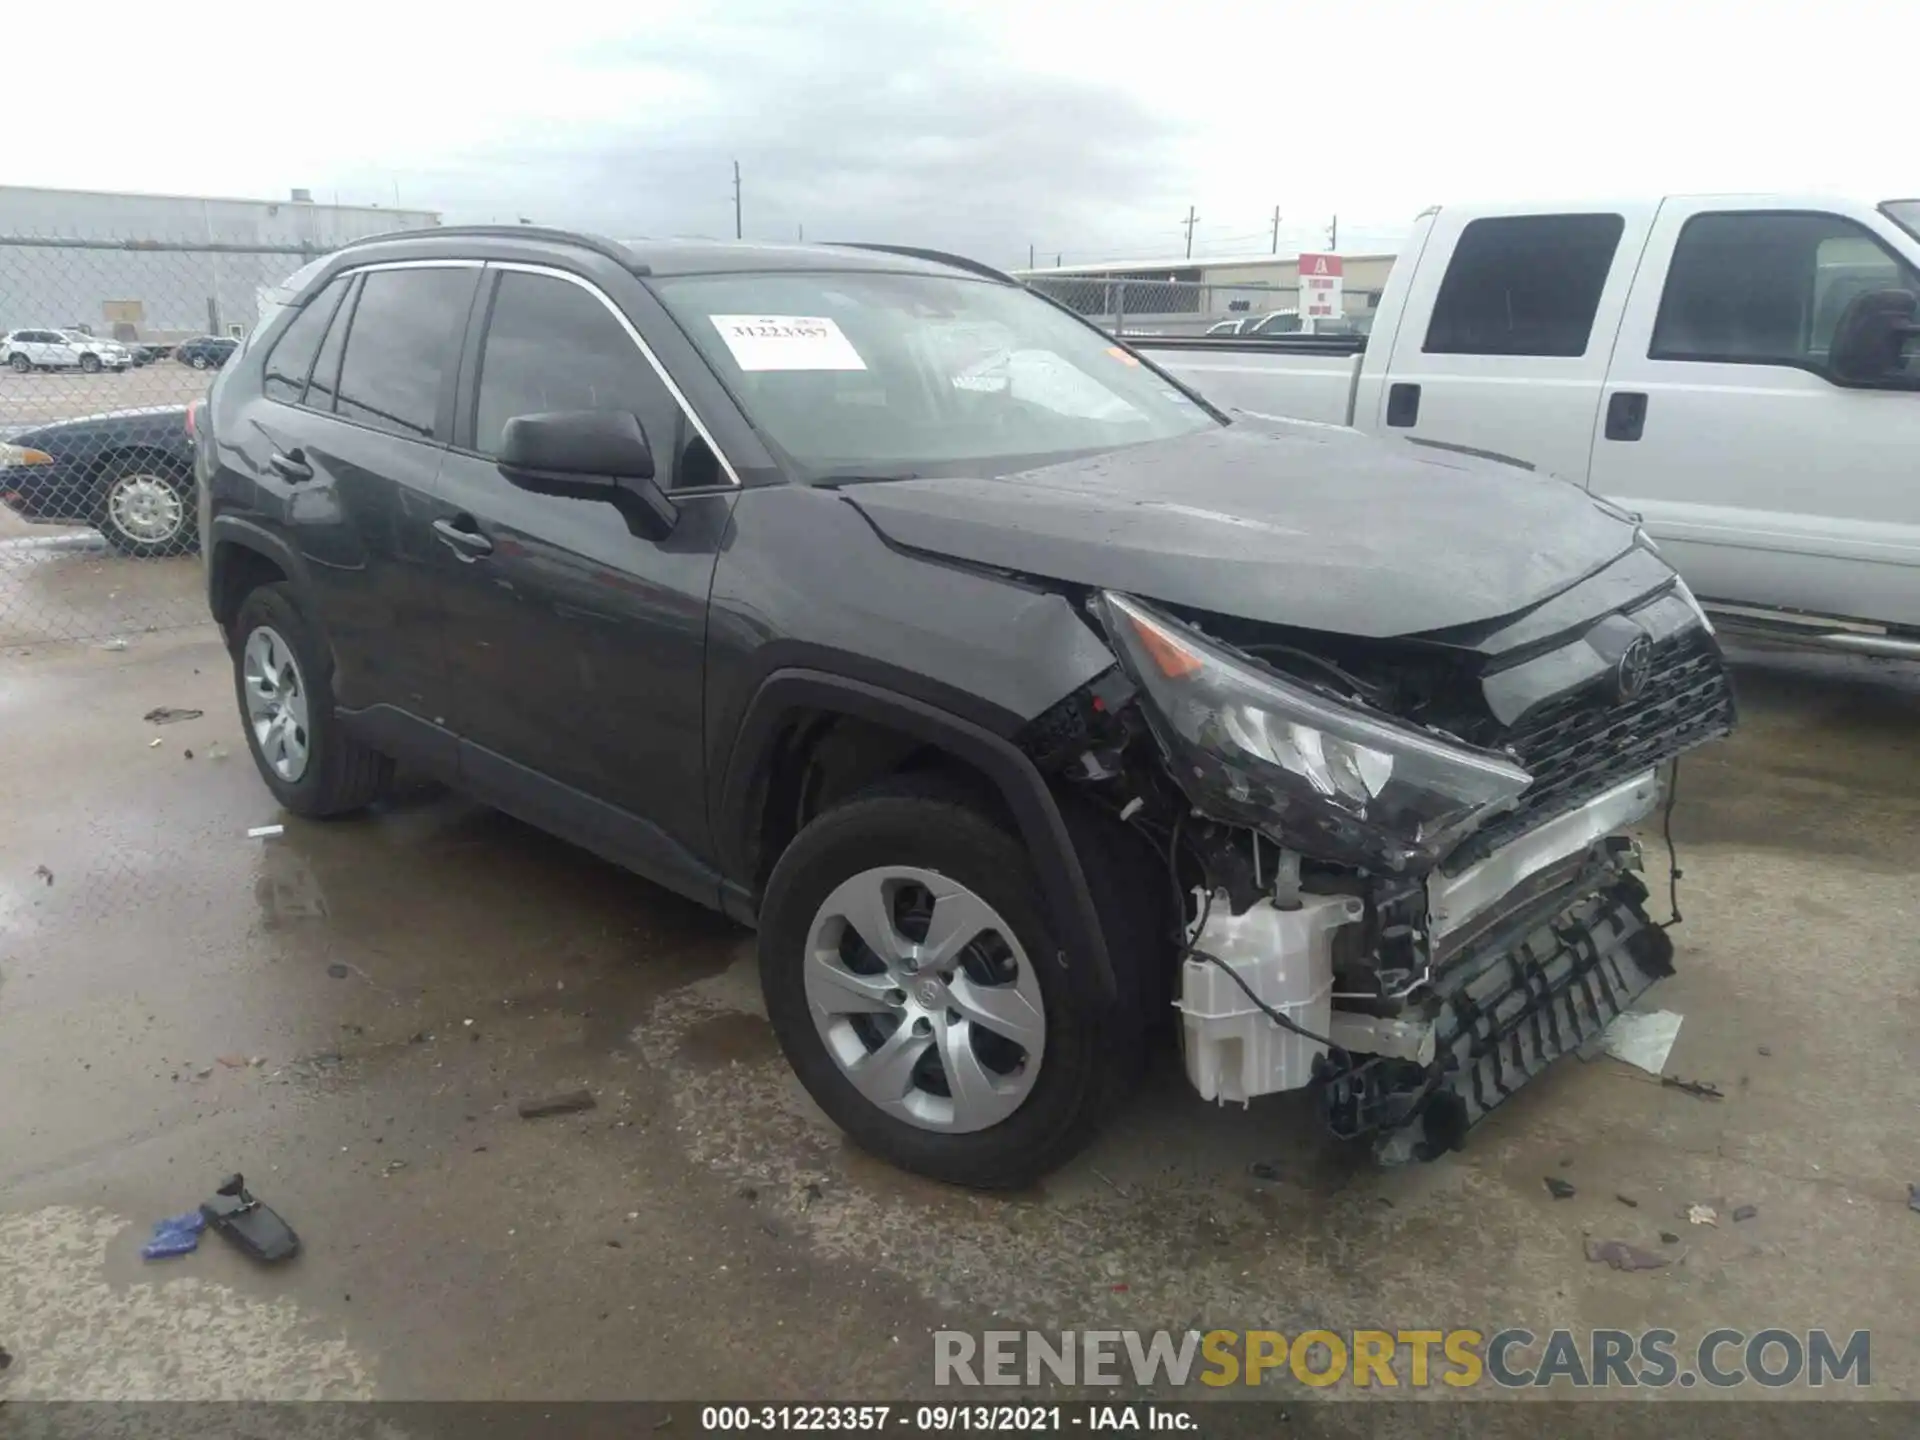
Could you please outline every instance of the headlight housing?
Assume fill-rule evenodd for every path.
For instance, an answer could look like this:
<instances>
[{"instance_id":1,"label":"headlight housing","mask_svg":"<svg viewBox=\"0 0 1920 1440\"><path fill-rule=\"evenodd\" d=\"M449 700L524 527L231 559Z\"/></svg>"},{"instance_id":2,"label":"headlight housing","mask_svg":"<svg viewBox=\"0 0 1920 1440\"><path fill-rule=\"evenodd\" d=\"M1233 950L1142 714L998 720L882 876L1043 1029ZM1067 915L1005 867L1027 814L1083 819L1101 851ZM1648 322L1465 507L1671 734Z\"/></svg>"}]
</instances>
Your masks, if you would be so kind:
<instances>
[{"instance_id":1,"label":"headlight housing","mask_svg":"<svg viewBox=\"0 0 1920 1440\"><path fill-rule=\"evenodd\" d=\"M1468 747L1348 705L1254 664L1128 596L1104 591L1095 606L1127 672L1142 689L1148 721L1169 757L1174 777L1196 808L1216 819L1255 827L1312 857L1396 871L1429 866L1486 817L1512 804L1532 781L1528 771L1501 755Z\"/></svg>"},{"instance_id":2,"label":"headlight housing","mask_svg":"<svg viewBox=\"0 0 1920 1440\"><path fill-rule=\"evenodd\" d=\"M54 457L46 452L30 447L9 443L0 442L0 468L19 467L54 464Z\"/></svg>"}]
</instances>

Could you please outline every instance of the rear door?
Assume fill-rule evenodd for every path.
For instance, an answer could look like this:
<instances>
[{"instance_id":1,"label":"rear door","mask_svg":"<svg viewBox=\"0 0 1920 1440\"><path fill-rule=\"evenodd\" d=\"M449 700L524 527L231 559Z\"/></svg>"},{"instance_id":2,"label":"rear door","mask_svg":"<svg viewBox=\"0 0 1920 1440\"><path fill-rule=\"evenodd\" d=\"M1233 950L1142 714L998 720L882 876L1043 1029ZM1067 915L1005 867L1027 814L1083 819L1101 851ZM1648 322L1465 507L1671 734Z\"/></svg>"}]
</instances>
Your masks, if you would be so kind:
<instances>
[{"instance_id":1,"label":"rear door","mask_svg":"<svg viewBox=\"0 0 1920 1440\"><path fill-rule=\"evenodd\" d=\"M1892 288L1920 292L1920 275L1900 253L1905 236L1876 213L1842 214L1821 206L1754 208L1718 198L1670 200L1662 207L1623 323L1596 432L1591 488L1641 513L1666 555L1704 598L1920 627L1920 390L1837 385L1828 375L1827 350L1841 312L1857 293ZM1906 383L1920 379L1920 360L1908 359Z\"/></svg>"},{"instance_id":2,"label":"rear door","mask_svg":"<svg viewBox=\"0 0 1920 1440\"><path fill-rule=\"evenodd\" d=\"M710 853L703 782L703 685L707 605L713 572L738 489L617 304L589 278L540 265L490 264L471 343L474 378L463 390L454 448L441 475L431 565L442 598L463 782L497 805L571 837L686 892L694 889L702 869L692 858ZM508 482L494 460L505 423L517 415L584 409L624 410L637 416L653 451L656 480L679 508L675 530L660 542L633 535L612 504L532 493Z\"/></svg>"},{"instance_id":3,"label":"rear door","mask_svg":"<svg viewBox=\"0 0 1920 1440\"><path fill-rule=\"evenodd\" d=\"M437 606L421 574L433 551L430 504L450 427L461 340L480 271L478 262L433 261L377 266L339 277L291 322L265 357L261 396L232 432L276 522L302 556L335 663L334 688L343 710L369 712L367 724L392 726L399 716L435 723L444 715L444 674Z\"/></svg>"},{"instance_id":4,"label":"rear door","mask_svg":"<svg viewBox=\"0 0 1920 1440\"><path fill-rule=\"evenodd\" d=\"M1364 429L1506 456L1579 483L1586 479L1592 433L1614 335L1650 221L1651 207L1571 207L1548 215L1440 210L1430 228L1394 338L1385 385L1377 394L1378 413L1356 419Z\"/></svg>"}]
</instances>

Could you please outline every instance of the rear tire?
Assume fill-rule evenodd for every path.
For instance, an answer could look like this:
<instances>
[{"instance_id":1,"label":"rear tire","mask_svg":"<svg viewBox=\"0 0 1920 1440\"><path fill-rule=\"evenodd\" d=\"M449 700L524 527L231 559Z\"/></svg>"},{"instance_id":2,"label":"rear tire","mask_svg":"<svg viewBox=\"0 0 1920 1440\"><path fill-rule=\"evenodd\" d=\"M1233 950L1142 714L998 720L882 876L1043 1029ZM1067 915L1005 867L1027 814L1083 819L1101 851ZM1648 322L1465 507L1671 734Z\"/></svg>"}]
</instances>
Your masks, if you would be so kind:
<instances>
[{"instance_id":1,"label":"rear tire","mask_svg":"<svg viewBox=\"0 0 1920 1440\"><path fill-rule=\"evenodd\" d=\"M196 354L191 357L189 362L192 368L203 371L209 368L209 361L204 355Z\"/></svg>"},{"instance_id":2,"label":"rear tire","mask_svg":"<svg viewBox=\"0 0 1920 1440\"><path fill-rule=\"evenodd\" d=\"M197 549L198 537L192 475L177 466L130 454L110 461L101 476L96 526L115 549L131 558L148 559L182 555Z\"/></svg>"},{"instance_id":3,"label":"rear tire","mask_svg":"<svg viewBox=\"0 0 1920 1440\"><path fill-rule=\"evenodd\" d=\"M22 353L15 353L10 358L8 363L16 373L25 374L30 373L34 367L30 359Z\"/></svg>"},{"instance_id":4,"label":"rear tire","mask_svg":"<svg viewBox=\"0 0 1920 1440\"><path fill-rule=\"evenodd\" d=\"M247 741L263 780L284 807L307 818L326 818L361 810L384 794L391 782L394 762L350 736L335 713L329 657L285 582L275 582L255 588L242 600L232 627L235 689ZM296 746L304 756L297 768L287 762L287 755ZM285 716L281 729L276 732L268 715ZM266 669L267 678L249 672Z\"/></svg>"},{"instance_id":5,"label":"rear tire","mask_svg":"<svg viewBox=\"0 0 1920 1440\"><path fill-rule=\"evenodd\" d=\"M822 1109L859 1145L905 1170L963 1186L994 1189L1028 1186L1065 1161L1089 1140L1139 1068L1142 1029L1134 1006L1095 1004L1075 982L1059 947L1026 847L955 788L910 777L867 792L811 822L783 853L770 878L760 916L759 953L763 990L772 1026L799 1079ZM837 909L872 876L902 888L880 900L901 938L931 940L949 899L964 913L986 917L958 967L949 961L904 974L860 936L850 940L851 914L835 928ZM872 1079L857 1085L852 1073L906 1036L929 1006L949 1023L923 1043L899 1102ZM837 964L870 989L870 1013L839 1014L839 981L809 986L809 969ZM1018 991L1040 998L1044 1038L1033 1053L983 1021L990 1010L1033 1032L1032 1010L1015 996L1022 971L1032 980ZM962 1106L985 1079L993 1094L978 1115L992 1122L961 1129ZM924 886L916 876L931 877L943 894L919 920L911 913ZM971 1070L972 1091L946 1081L949 1065ZM944 978L950 988L923 1002L919 986ZM1000 966L1002 973L978 984L980 965ZM1015 1109L999 1114L1016 1092Z\"/></svg>"}]
</instances>

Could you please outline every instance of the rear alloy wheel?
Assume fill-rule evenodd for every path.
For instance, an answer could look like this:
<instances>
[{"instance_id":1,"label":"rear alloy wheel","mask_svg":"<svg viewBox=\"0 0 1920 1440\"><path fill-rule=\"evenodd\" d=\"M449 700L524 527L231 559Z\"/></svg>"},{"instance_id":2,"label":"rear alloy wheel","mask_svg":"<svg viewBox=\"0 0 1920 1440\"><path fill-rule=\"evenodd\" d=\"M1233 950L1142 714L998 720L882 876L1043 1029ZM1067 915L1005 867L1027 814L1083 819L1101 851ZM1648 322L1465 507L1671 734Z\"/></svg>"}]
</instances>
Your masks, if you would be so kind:
<instances>
[{"instance_id":1,"label":"rear alloy wheel","mask_svg":"<svg viewBox=\"0 0 1920 1440\"><path fill-rule=\"evenodd\" d=\"M263 780L284 807L306 817L322 818L362 809L382 794L391 780L393 762L348 735L335 714L327 655L284 582L258 587L246 595L232 624L235 687L248 744Z\"/></svg>"},{"instance_id":2,"label":"rear alloy wheel","mask_svg":"<svg viewBox=\"0 0 1920 1440\"><path fill-rule=\"evenodd\" d=\"M788 1059L815 1102L861 1146L904 1169L968 1187L1005 1188L1030 1184L1068 1158L1089 1138L1131 1075L1138 1048L1138 1023L1086 993L1057 944L1026 847L965 796L921 778L872 790L818 817L787 847L770 877L760 914L759 955L767 1012Z\"/></svg>"},{"instance_id":3,"label":"rear alloy wheel","mask_svg":"<svg viewBox=\"0 0 1920 1440\"><path fill-rule=\"evenodd\" d=\"M157 462L132 455L109 465L100 504L99 528L111 545L133 558L156 558L183 554L194 548L197 537L194 531L195 518L190 500L191 478Z\"/></svg>"}]
</instances>

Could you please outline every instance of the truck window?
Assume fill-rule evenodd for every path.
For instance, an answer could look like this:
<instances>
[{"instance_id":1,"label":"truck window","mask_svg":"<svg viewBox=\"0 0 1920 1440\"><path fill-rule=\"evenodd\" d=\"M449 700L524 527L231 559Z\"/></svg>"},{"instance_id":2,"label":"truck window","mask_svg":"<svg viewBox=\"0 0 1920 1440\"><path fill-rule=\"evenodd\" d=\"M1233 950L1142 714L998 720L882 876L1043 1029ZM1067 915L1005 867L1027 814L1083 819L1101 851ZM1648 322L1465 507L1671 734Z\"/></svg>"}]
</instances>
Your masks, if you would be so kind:
<instances>
[{"instance_id":1,"label":"truck window","mask_svg":"<svg viewBox=\"0 0 1920 1440\"><path fill-rule=\"evenodd\" d=\"M1486 218L1465 226L1437 295L1423 349L1424 353L1575 357L1585 354L1598 305L1624 226L1624 217L1614 214L1577 214Z\"/></svg>"},{"instance_id":2,"label":"truck window","mask_svg":"<svg viewBox=\"0 0 1920 1440\"><path fill-rule=\"evenodd\" d=\"M1787 365L1821 370L1839 317L1854 297L1873 290L1903 288L1920 293L1920 278L1863 228L1840 216L1803 212L1721 212L1694 216L1683 228L1676 242L1648 354L1656 360Z\"/></svg>"}]
</instances>

